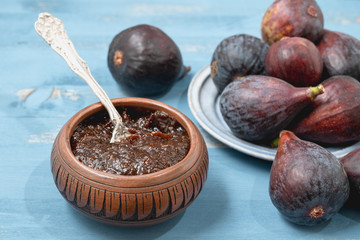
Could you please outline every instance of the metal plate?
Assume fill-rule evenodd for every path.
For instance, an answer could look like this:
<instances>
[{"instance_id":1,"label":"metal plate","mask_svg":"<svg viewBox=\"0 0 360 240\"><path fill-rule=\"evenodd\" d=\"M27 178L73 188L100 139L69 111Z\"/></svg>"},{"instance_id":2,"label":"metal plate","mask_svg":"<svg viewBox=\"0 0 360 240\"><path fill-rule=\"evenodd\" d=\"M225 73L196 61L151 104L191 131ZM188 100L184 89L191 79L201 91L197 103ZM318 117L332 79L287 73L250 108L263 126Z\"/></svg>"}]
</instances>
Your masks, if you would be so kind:
<instances>
[{"instance_id":1,"label":"metal plate","mask_svg":"<svg viewBox=\"0 0 360 240\"><path fill-rule=\"evenodd\" d=\"M229 128L224 121L220 112L219 105L219 94L210 76L210 66L205 66L193 77L188 90L188 102L192 113L200 125L211 135L218 140L230 147L251 156L265 160L272 161L274 159L277 149L252 143L241 139L233 135ZM350 146L342 147L336 148L338 147L326 148L337 157L340 158L356 148L360 146L360 141Z\"/></svg>"}]
</instances>

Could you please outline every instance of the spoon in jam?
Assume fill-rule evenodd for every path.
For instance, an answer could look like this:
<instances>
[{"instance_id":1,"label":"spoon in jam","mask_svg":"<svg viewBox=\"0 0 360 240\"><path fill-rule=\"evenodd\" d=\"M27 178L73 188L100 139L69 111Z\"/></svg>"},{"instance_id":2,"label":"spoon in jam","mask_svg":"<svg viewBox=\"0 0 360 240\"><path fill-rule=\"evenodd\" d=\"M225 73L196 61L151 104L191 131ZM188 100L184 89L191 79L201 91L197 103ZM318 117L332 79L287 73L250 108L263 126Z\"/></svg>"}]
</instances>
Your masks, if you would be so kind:
<instances>
[{"instance_id":1,"label":"spoon in jam","mask_svg":"<svg viewBox=\"0 0 360 240\"><path fill-rule=\"evenodd\" d=\"M50 47L64 59L72 71L84 80L90 87L94 93L107 110L114 127L111 140L109 141L112 143L117 142L131 135L127 127L124 126L120 115L114 106L107 94L93 77L87 64L78 54L73 44L66 33L64 26L61 20L52 16L51 14L45 12L39 14L38 20L35 23L35 29L40 36L50 45Z\"/></svg>"}]
</instances>

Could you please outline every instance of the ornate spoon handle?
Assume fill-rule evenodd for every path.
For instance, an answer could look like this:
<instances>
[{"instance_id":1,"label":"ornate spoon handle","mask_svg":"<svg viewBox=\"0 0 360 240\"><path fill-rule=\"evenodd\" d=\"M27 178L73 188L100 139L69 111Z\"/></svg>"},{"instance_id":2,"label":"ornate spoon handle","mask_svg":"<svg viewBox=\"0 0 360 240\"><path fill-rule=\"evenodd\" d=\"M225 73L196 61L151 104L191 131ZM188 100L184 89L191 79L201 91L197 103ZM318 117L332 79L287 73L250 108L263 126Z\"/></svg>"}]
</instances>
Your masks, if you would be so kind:
<instances>
[{"instance_id":1,"label":"ornate spoon handle","mask_svg":"<svg viewBox=\"0 0 360 240\"><path fill-rule=\"evenodd\" d=\"M52 49L60 55L66 62L73 72L74 72L79 76L87 83L103 105L104 105L109 114L111 120L114 126L111 142L116 142L123 138L127 137L129 134L128 129L124 126L120 115L105 92L93 77L87 64L78 54L73 44L67 35L63 24L61 20L52 16L50 13L40 13L38 19L35 23L35 29L40 36L50 45Z\"/></svg>"}]
</instances>

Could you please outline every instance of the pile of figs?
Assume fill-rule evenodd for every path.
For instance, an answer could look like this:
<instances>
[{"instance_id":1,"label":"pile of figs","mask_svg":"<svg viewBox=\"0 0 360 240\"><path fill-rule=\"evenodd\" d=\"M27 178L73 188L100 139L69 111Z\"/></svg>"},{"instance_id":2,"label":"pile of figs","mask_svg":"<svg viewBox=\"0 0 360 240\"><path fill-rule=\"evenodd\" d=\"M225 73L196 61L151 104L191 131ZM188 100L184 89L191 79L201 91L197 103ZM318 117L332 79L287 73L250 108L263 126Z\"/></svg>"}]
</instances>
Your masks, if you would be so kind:
<instances>
[{"instance_id":1,"label":"pile of figs","mask_svg":"<svg viewBox=\"0 0 360 240\"><path fill-rule=\"evenodd\" d=\"M305 225L315 225L330 219L347 201L360 202L360 148L339 159L326 149L332 146L348 146L360 140L360 41L350 35L325 29L323 13L315 0L275 0L264 14L261 24L261 38L245 34L238 34L226 38L216 47L211 60L211 77L219 93L220 112L233 134L243 140L266 145L278 142L278 148L272 167L269 188L270 197L274 205L285 218L295 223Z\"/></svg>"}]
</instances>

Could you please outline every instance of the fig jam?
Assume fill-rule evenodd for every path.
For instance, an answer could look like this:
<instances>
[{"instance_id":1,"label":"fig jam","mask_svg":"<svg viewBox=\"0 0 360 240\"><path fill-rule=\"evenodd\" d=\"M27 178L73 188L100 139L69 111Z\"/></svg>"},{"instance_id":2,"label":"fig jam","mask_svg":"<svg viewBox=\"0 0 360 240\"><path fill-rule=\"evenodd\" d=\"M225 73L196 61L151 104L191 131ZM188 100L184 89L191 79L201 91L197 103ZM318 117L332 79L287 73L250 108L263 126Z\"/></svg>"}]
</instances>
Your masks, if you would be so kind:
<instances>
[{"instance_id":1,"label":"fig jam","mask_svg":"<svg viewBox=\"0 0 360 240\"><path fill-rule=\"evenodd\" d=\"M99 112L84 120L75 130L71 139L71 145L73 153L78 160L87 166L105 172L122 175L141 175L158 171L174 165L183 159L188 153L190 146L190 139L185 129L173 118L164 112L160 111L155 111L139 108L119 108L117 109L122 117L124 125L129 128L131 136L124 139L116 143L109 143L112 135L113 126L106 112Z\"/></svg>"}]
</instances>

